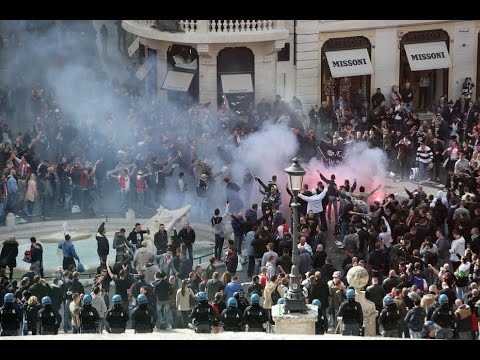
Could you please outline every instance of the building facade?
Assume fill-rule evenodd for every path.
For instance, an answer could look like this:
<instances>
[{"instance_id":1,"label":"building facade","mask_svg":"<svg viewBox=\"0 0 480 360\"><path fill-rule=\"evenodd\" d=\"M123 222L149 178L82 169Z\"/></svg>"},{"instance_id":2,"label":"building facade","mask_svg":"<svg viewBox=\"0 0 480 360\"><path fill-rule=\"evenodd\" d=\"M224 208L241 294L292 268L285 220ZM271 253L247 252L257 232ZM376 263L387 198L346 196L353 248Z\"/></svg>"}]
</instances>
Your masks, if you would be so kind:
<instances>
[{"instance_id":1,"label":"building facade","mask_svg":"<svg viewBox=\"0 0 480 360\"><path fill-rule=\"evenodd\" d=\"M158 91L159 96L170 99L188 99L202 103L221 104L223 94L232 102L253 101L258 102L263 98L273 101L278 94L289 102L294 95L300 99L305 110L324 101L332 103L341 96L348 99L359 88L369 100L378 87L388 99L394 85L402 87L409 80L414 91L414 108L430 109L430 105L442 95L453 100L459 99L465 78L470 76L474 84L472 97L476 99L475 89L480 85L479 57L480 21L426 20L185 20L177 21L123 20L122 27L139 38L138 42L145 59L150 59L150 65L142 66L147 74L152 71L150 87Z\"/></svg>"}]
</instances>

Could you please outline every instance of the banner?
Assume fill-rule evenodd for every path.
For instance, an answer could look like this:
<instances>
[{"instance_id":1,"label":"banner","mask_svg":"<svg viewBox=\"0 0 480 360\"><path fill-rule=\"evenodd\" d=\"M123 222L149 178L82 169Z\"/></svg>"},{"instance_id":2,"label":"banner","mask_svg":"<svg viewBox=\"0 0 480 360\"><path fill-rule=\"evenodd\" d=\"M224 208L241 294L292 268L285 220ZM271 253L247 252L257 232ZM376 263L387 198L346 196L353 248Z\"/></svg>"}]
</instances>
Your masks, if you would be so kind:
<instances>
[{"instance_id":1,"label":"banner","mask_svg":"<svg viewBox=\"0 0 480 360\"><path fill-rule=\"evenodd\" d=\"M335 147L331 144L324 141L320 141L319 146L320 156L321 156L326 166L336 166L340 165L344 162L345 154L346 156L345 149L345 145L338 143Z\"/></svg>"}]
</instances>

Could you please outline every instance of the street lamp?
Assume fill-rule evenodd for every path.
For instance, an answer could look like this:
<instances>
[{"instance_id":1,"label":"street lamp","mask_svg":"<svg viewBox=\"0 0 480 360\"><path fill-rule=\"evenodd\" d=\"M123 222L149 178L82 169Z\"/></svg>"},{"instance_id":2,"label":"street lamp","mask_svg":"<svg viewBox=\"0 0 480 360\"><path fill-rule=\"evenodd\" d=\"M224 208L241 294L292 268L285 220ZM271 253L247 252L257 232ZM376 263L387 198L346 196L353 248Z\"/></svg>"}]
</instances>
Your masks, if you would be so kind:
<instances>
[{"instance_id":1,"label":"street lamp","mask_svg":"<svg viewBox=\"0 0 480 360\"><path fill-rule=\"evenodd\" d=\"M285 297L285 312L302 312L307 309L304 295L301 286L301 277L298 270L298 255L297 232L298 207L301 205L297 203L297 196L302 188L303 180L306 170L300 166L298 158L294 158L291 166L285 169L285 171L288 176L288 186L292 193L292 203L290 204L293 210L292 231L293 239L292 260L292 264L290 277L289 288Z\"/></svg>"}]
</instances>

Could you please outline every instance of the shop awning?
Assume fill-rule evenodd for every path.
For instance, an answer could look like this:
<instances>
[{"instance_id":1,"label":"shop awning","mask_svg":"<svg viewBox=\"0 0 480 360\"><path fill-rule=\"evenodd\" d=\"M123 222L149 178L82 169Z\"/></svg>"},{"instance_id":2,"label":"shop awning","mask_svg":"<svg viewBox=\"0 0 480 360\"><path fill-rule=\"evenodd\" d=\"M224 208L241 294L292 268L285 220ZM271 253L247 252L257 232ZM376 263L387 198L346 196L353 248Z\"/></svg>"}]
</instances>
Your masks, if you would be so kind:
<instances>
[{"instance_id":1,"label":"shop awning","mask_svg":"<svg viewBox=\"0 0 480 360\"><path fill-rule=\"evenodd\" d=\"M149 61L145 61L138 69L135 75L139 80L144 80L144 79L148 73L152 68L152 63Z\"/></svg>"},{"instance_id":2,"label":"shop awning","mask_svg":"<svg viewBox=\"0 0 480 360\"><path fill-rule=\"evenodd\" d=\"M404 47L407 55L411 70L415 71L448 68L452 66L448 51L444 40L439 42L423 43L409 44L405 44Z\"/></svg>"},{"instance_id":3,"label":"shop awning","mask_svg":"<svg viewBox=\"0 0 480 360\"><path fill-rule=\"evenodd\" d=\"M334 78L364 75L369 75L373 73L373 70L367 48L358 49L334 51L325 52L333 79Z\"/></svg>"},{"instance_id":4,"label":"shop awning","mask_svg":"<svg viewBox=\"0 0 480 360\"><path fill-rule=\"evenodd\" d=\"M183 72L177 71L173 71L169 70L161 88L163 89L179 91L188 91L194 75L193 73Z\"/></svg>"},{"instance_id":5,"label":"shop awning","mask_svg":"<svg viewBox=\"0 0 480 360\"><path fill-rule=\"evenodd\" d=\"M222 89L223 93L227 94L236 93L246 93L253 92L252 78L251 74L231 74L227 75L221 75Z\"/></svg>"}]
</instances>

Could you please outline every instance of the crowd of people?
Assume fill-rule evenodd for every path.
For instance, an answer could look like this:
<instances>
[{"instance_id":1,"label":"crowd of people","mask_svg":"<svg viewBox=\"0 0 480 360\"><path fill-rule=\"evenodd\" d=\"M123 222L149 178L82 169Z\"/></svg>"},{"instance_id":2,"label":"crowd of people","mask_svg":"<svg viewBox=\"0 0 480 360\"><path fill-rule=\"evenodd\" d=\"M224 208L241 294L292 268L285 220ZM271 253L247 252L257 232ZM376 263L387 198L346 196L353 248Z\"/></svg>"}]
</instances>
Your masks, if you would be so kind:
<instances>
[{"instance_id":1,"label":"crowd of people","mask_svg":"<svg viewBox=\"0 0 480 360\"><path fill-rule=\"evenodd\" d=\"M110 266L106 258L110 248L104 224L98 229L97 239L100 264L91 294L86 294L74 261L79 259L70 238L59 244L65 259L50 285L44 280L38 242L32 240L31 269L18 283L11 278L18 254L18 242L13 238L4 242L0 259L2 296L0 314L3 335L12 335L22 327L23 333L56 333L63 322L63 332L118 332L130 327L140 332L191 326L198 332L217 332L222 324L225 331L267 331L274 322L270 310L288 291L293 246L298 246L298 264L307 301L319 307L318 333L333 331L342 323L344 333L359 335L364 317L345 276L352 266L364 266L371 276L365 295L378 309L378 335L399 337L478 338L480 221L478 164L480 160L480 105L465 92L455 103L442 96L435 106L435 119L421 122L412 107L412 92L408 81L401 90L394 86L388 101L378 88L370 103L358 89L349 104L341 97L332 104L325 102L303 114L301 101L295 97L290 104L278 96L272 104L263 99L242 115L230 111L227 100L217 108L207 103L188 108L183 103L167 104L127 80L123 85L92 72L91 85L116 105L113 112L95 103L95 92L77 100L90 106L80 114L72 114L46 79L32 84L31 93L21 81L1 93L2 136L0 166L3 170L0 182L2 214L14 213L32 222L37 212L47 221L53 212L62 216L78 212L87 217L107 212L108 208L135 209L138 215L159 205L178 207L193 201L192 215L212 226L215 240L215 255L206 269L193 265L194 231L187 224L170 238L162 228L154 236L155 253L150 253L139 223L127 238L125 228L117 231L112 245L117 251L116 262ZM321 159L318 143L330 139L332 145L362 142L384 150L389 160L389 169L403 179L410 177L421 182L413 191L406 189L406 200L389 193L382 202L369 197L376 191L349 179L336 179L334 167L319 171L318 182L313 190L306 184L298 197L300 216L297 229L291 229L290 189L281 189L275 174L266 183L246 168L242 179L234 179L229 167L242 153L240 144L267 123L289 127L299 141L298 156L307 162L312 156ZM15 133L8 129L9 117L18 110L25 116L25 128ZM421 185L430 178L446 186L434 196L428 196ZM247 264L248 285L241 283L236 269ZM225 223L230 222L234 233L225 250ZM344 262L339 266L333 265L332 252L344 252ZM110 282L116 284L110 310ZM220 261L226 265L224 274L216 270ZM337 249L327 247L334 236ZM298 235L298 245L291 242L295 231ZM43 316L51 322L42 327ZM12 101L23 93L22 102ZM253 191L258 182L259 194Z\"/></svg>"}]
</instances>

